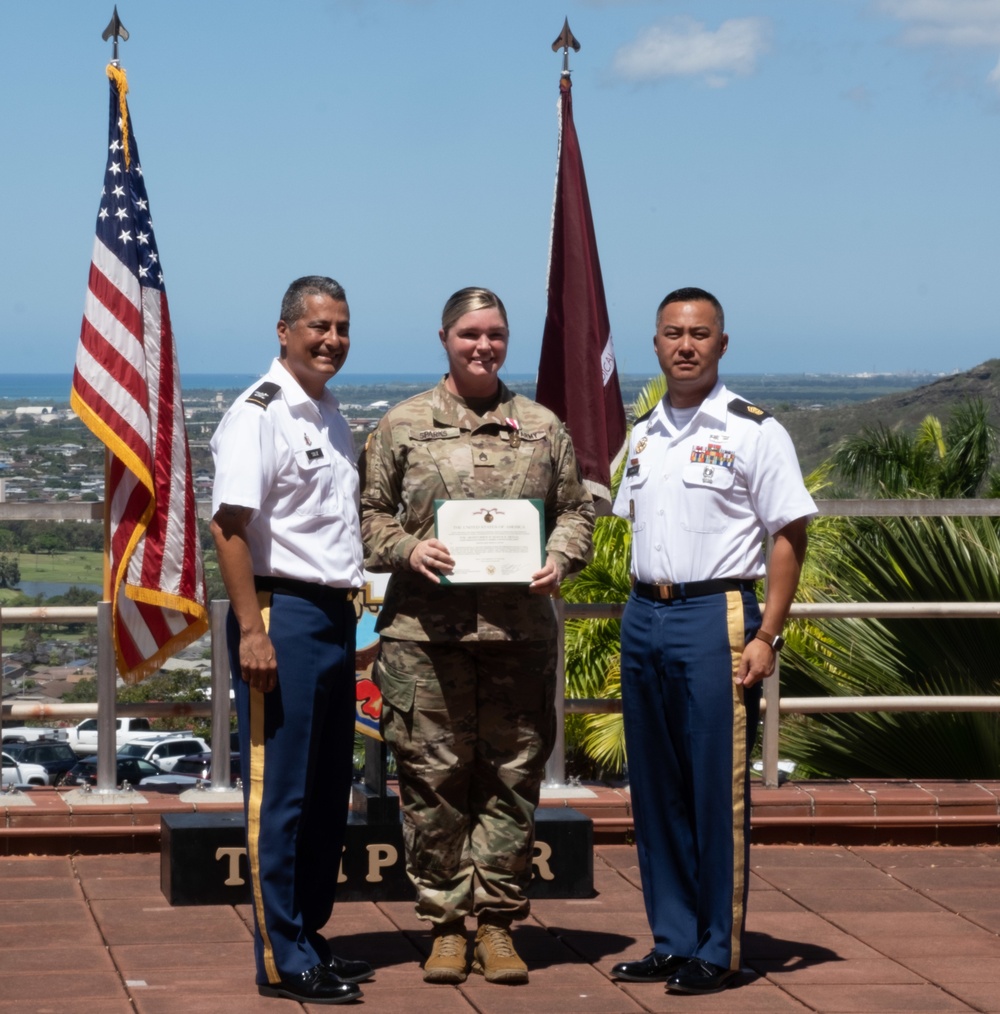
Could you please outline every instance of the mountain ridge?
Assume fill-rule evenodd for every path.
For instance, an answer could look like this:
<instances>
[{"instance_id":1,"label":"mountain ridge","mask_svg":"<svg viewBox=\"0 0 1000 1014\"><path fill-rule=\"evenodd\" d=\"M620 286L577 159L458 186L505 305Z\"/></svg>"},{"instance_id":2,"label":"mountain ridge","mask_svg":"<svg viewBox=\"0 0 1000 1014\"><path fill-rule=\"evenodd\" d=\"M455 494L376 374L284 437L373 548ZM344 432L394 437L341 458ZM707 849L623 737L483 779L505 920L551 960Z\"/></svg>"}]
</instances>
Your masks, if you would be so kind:
<instances>
[{"instance_id":1,"label":"mountain ridge","mask_svg":"<svg viewBox=\"0 0 1000 1014\"><path fill-rule=\"evenodd\" d=\"M837 445L845 438L856 435L863 429L881 424L891 429L913 429L928 415L937 415L945 425L955 408L964 401L979 398L987 405L991 422L1000 426L1000 358L986 361L962 373L952 374L911 390L888 394L868 401L823 408L796 408L764 406L772 411L792 436L803 472L808 473L831 457Z\"/></svg>"}]
</instances>

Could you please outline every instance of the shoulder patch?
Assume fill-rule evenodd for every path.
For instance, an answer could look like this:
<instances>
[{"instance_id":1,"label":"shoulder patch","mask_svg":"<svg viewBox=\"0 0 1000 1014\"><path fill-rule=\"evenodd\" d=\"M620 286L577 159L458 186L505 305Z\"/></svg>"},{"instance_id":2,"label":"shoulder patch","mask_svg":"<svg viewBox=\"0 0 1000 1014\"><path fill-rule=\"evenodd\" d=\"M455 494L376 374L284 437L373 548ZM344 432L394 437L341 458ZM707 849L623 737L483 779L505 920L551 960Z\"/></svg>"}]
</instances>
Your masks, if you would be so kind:
<instances>
[{"instance_id":1,"label":"shoulder patch","mask_svg":"<svg viewBox=\"0 0 1000 1014\"><path fill-rule=\"evenodd\" d=\"M647 412L635 419L636 423L645 421L650 417L655 409L655 405L654 407L648 410Z\"/></svg>"},{"instance_id":2,"label":"shoulder patch","mask_svg":"<svg viewBox=\"0 0 1000 1014\"><path fill-rule=\"evenodd\" d=\"M771 413L757 406L738 398L736 398L729 402L727 407L730 412L734 414L751 420L758 423L762 423L765 419L773 417Z\"/></svg>"},{"instance_id":3,"label":"shoulder patch","mask_svg":"<svg viewBox=\"0 0 1000 1014\"><path fill-rule=\"evenodd\" d=\"M266 410L270 402L281 389L279 384L269 381L265 381L259 385L245 400L249 403L254 404Z\"/></svg>"}]
</instances>

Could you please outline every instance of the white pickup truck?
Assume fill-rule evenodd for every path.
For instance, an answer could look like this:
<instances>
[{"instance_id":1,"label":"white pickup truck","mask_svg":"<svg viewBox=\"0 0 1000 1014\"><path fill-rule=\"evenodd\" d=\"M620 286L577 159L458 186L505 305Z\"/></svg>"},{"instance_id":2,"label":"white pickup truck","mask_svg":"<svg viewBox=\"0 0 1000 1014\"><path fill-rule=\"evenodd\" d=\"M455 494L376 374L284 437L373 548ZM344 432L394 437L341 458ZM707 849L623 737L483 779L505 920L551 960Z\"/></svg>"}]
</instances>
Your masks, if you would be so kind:
<instances>
[{"instance_id":1,"label":"white pickup truck","mask_svg":"<svg viewBox=\"0 0 1000 1014\"><path fill-rule=\"evenodd\" d=\"M4 727L0 732L3 744L14 743L23 743L34 742L38 740L60 740L65 741L67 737L67 730L60 728L17 726L15 727Z\"/></svg>"},{"instance_id":2,"label":"white pickup truck","mask_svg":"<svg viewBox=\"0 0 1000 1014\"><path fill-rule=\"evenodd\" d=\"M75 754L82 757L95 754L97 750L98 734L98 722L96 718L88 718L69 730L67 740ZM150 724L148 718L136 717L121 717L116 720L117 725L116 738L116 754L128 741L150 733Z\"/></svg>"}]
</instances>

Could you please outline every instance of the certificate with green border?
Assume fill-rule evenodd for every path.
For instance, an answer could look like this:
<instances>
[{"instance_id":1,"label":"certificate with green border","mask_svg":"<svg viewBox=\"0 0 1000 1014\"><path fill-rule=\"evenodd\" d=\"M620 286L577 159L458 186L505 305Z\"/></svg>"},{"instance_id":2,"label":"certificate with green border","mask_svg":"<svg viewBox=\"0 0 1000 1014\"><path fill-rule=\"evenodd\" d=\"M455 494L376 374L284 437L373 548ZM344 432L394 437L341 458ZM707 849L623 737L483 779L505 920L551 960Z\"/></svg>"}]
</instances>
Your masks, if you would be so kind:
<instances>
[{"instance_id":1,"label":"certificate with green border","mask_svg":"<svg viewBox=\"0 0 1000 1014\"><path fill-rule=\"evenodd\" d=\"M453 573L441 576L441 584L509 583L516 584L529 584L534 573L541 569L545 559L544 502L539 499L439 499L434 502L435 518L435 537L445 544L456 564Z\"/></svg>"}]
</instances>

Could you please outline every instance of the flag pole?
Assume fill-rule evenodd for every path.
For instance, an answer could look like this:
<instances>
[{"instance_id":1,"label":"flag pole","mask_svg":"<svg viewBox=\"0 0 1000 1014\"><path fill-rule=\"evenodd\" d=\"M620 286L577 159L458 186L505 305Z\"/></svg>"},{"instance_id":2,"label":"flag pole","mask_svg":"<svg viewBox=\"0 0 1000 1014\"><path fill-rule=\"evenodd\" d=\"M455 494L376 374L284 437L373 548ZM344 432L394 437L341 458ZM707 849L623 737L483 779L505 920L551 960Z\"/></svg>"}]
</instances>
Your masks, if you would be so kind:
<instances>
[{"instance_id":1,"label":"flag pole","mask_svg":"<svg viewBox=\"0 0 1000 1014\"><path fill-rule=\"evenodd\" d=\"M103 598L107 601L111 601L112 592L111 545L111 536L112 522L108 494L111 487L111 453L109 448L105 445L104 464L104 499L103 570ZM101 36L103 41L113 40L112 64L117 67L119 63L118 44L120 38L123 42L129 38L129 33L122 23L115 4L112 17Z\"/></svg>"},{"instance_id":2,"label":"flag pole","mask_svg":"<svg viewBox=\"0 0 1000 1014\"><path fill-rule=\"evenodd\" d=\"M117 692L117 679L112 612L112 574L111 551L112 518L109 494L112 488L111 464L111 450L105 444L104 464L103 555L103 602L99 608L97 648L98 652L97 681L98 724L96 794L104 797L117 791ZM112 18L102 35L103 42L113 37L113 65L118 66L118 40L128 40L128 33L121 22L115 5Z\"/></svg>"},{"instance_id":3,"label":"flag pole","mask_svg":"<svg viewBox=\"0 0 1000 1014\"><path fill-rule=\"evenodd\" d=\"M545 786L549 788L564 787L566 782L565 756L566 752L565 739L565 605L560 595L552 600L557 629L557 656L555 698L556 734L552 750L545 766ZM567 16L560 34L551 47L555 53L562 45L563 51L563 64L561 78L570 79L569 52L571 46L577 53L581 46L570 30Z\"/></svg>"}]
</instances>

